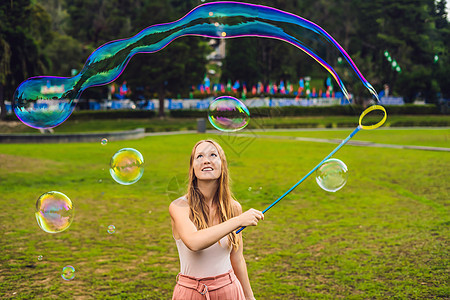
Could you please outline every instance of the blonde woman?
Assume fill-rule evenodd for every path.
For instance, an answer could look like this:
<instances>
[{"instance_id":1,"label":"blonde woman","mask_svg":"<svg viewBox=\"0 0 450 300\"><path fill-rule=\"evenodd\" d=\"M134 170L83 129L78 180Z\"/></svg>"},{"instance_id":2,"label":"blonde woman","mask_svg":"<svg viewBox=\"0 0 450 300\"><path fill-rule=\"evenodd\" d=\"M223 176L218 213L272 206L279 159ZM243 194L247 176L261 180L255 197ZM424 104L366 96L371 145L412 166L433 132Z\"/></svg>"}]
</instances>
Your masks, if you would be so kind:
<instances>
[{"instance_id":1,"label":"blonde woman","mask_svg":"<svg viewBox=\"0 0 450 300\"><path fill-rule=\"evenodd\" d=\"M178 250L181 268L173 294L173 300L184 299L223 299L244 300L255 299L249 281L246 264L243 254L242 234L237 234L233 232L242 226L256 226L259 220L264 218L263 214L255 209L251 209L243 213L240 204L234 200L229 185L229 177L225 153L218 143L212 140L203 140L196 143L192 151L190 159L189 180L187 194L173 201L169 207L172 225L172 231Z\"/></svg>"}]
</instances>

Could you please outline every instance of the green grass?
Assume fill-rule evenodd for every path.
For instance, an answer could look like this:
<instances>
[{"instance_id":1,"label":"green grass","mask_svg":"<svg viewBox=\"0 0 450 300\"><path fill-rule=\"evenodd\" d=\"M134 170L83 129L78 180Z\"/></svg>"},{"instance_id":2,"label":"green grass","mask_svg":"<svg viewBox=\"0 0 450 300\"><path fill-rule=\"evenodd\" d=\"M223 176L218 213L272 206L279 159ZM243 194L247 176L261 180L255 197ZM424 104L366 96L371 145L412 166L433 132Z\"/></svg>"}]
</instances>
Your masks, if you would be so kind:
<instances>
[{"instance_id":1,"label":"green grass","mask_svg":"<svg viewBox=\"0 0 450 300\"><path fill-rule=\"evenodd\" d=\"M404 145L427 146L450 148L450 129L428 128L427 129L421 128L397 129L385 128L381 128L376 130L360 130L352 139L352 141L365 141L386 144ZM327 139L344 139L350 134L352 130L348 128L346 129L303 131L278 131L274 132L269 130L265 131L253 131L254 134L261 135L274 135L281 136L304 137Z\"/></svg>"},{"instance_id":2,"label":"green grass","mask_svg":"<svg viewBox=\"0 0 450 300\"><path fill-rule=\"evenodd\" d=\"M231 135L190 134L170 136L152 136L139 140L110 142L105 146L95 143L34 145L0 144L0 151L0 229L0 298L43 299L85 298L170 299L179 265L176 247L171 234L168 204L183 193L191 148L198 139L213 137L223 145L228 158L234 194L245 209L252 208L263 209L287 190L333 149L336 145L275 139L241 138ZM244 230L245 253L251 283L257 299L427 299L448 298L450 294L448 283L449 249L449 153L443 152L358 147L347 145L335 155L347 164L350 176L346 186L337 193L328 193L320 189L312 176L267 213L265 220L257 226ZM35 203L40 194L54 190L63 192L73 200L76 219L67 231L57 234L44 233L38 226L34 216ZM145 158L146 169L140 181L130 186L119 185L113 181L108 172L109 158L122 147L137 148ZM367 131L367 138L392 142L406 135L405 141L422 141L428 145L442 144L442 139L428 131L403 131L395 136L394 130ZM66 282L61 277L62 267L72 265L76 270L76 279ZM349 134L346 130L320 133L335 138L343 138ZM116 232L111 235L106 232L109 224L115 224ZM42 261L37 260L38 254L44 257Z\"/></svg>"},{"instance_id":3,"label":"green grass","mask_svg":"<svg viewBox=\"0 0 450 300\"><path fill-rule=\"evenodd\" d=\"M162 119L157 118L143 119L138 119L88 120L71 120L70 117L67 121L54 129L55 133L101 132L105 132L127 130L131 130L137 128L144 128L148 132L180 131L181 130L197 130L197 119L170 118ZM252 118L249 123L247 129L300 128L331 128L354 127L358 124L359 116L355 114L355 116L327 116L305 117L280 117ZM384 127L409 126L450 126L450 117L446 115L393 115L388 117ZM39 134L38 130L29 127L17 121L18 122L0 122L0 133L34 133ZM207 122L207 129L213 129L213 127ZM205 119L207 115L205 111Z\"/></svg>"}]
</instances>

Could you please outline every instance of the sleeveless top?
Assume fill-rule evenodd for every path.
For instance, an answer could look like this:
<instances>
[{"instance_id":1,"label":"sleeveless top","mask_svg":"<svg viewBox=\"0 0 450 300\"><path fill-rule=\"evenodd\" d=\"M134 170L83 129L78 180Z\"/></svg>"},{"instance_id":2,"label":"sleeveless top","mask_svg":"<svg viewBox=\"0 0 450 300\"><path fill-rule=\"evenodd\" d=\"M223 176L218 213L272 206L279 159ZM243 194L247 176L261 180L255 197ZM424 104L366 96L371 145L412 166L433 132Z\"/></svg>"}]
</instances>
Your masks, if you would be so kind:
<instances>
[{"instance_id":1,"label":"sleeveless top","mask_svg":"<svg viewBox=\"0 0 450 300\"><path fill-rule=\"evenodd\" d=\"M181 239L175 239L178 250L180 261L180 273L184 275L200 278L216 276L227 272L232 269L230 257L231 247L228 246L228 237L224 236L220 241L205 249L196 252L192 251L185 245Z\"/></svg>"},{"instance_id":2,"label":"sleeveless top","mask_svg":"<svg viewBox=\"0 0 450 300\"><path fill-rule=\"evenodd\" d=\"M217 242L209 247L195 252L188 248L181 239L175 239L179 255L180 263L180 273L184 275L200 278L216 276L227 272L232 269L231 261L230 259L231 247L229 244L227 235L220 240L220 244Z\"/></svg>"}]
</instances>

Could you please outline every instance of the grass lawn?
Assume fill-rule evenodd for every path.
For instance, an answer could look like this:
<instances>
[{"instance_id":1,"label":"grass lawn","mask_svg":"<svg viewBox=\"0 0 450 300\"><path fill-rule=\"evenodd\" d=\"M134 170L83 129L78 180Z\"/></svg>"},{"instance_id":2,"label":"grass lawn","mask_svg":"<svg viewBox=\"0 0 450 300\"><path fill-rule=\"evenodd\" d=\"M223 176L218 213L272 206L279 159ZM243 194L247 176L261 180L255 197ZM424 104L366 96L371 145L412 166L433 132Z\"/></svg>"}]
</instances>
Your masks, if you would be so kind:
<instances>
[{"instance_id":1,"label":"grass lawn","mask_svg":"<svg viewBox=\"0 0 450 300\"><path fill-rule=\"evenodd\" d=\"M70 118L59 126L54 129L55 133L103 132L130 130L138 128L144 128L148 132L180 131L181 130L197 130L197 119L193 118L167 118L162 120L158 118L142 119L121 119L79 120L75 120ZM278 128L334 128L351 127L355 128L358 123L359 115L353 116L316 116L294 117L278 117L252 118L247 128L255 130ZM450 126L450 117L446 115L389 115L384 127L413 126ZM38 130L28 127L18 120L14 122L0 122L0 133L34 133L39 134ZM214 129L210 123L206 122L207 129ZM206 111L204 117L207 118Z\"/></svg>"},{"instance_id":2,"label":"grass lawn","mask_svg":"<svg viewBox=\"0 0 450 300\"><path fill-rule=\"evenodd\" d=\"M403 145L428 146L450 148L450 129L432 128L404 128L400 129L394 128L384 128L386 127L375 130L361 130L350 140L355 141L367 141L377 143ZM352 131L352 129L348 128L346 129L322 130L285 131L272 131L268 130L264 131L252 131L253 134L258 135L268 135L317 138L324 139L345 139Z\"/></svg>"},{"instance_id":3,"label":"grass lawn","mask_svg":"<svg viewBox=\"0 0 450 300\"><path fill-rule=\"evenodd\" d=\"M150 136L140 140L110 142L104 146L99 143L59 144L0 144L0 151L0 235L0 298L88 299L93 298L170 299L179 265L177 250L171 234L168 204L183 193L191 148L198 139L212 137L222 144L228 158L234 194L245 209L254 208L262 210L286 191L328 154L337 145L289 140L238 137L234 135L188 134L168 136ZM320 189L312 176L268 212L264 221L257 226L243 230L246 257L251 284L257 299L420 299L449 298L449 180L450 153L446 152L359 147L346 145L335 156L347 164L350 176L346 186L334 194ZM36 200L41 194L53 190L63 192L72 199L75 209L75 218L70 228L62 233L48 234L38 227L34 214ZM109 175L109 160L116 151L126 146L140 150L145 159L146 169L141 180L130 186L118 185ZM439 132L412 130L399 133L394 130L377 130L372 132L361 132L354 138L386 143L418 143L424 146L442 145L448 138L448 131ZM341 131L286 133L345 139L351 129ZM76 269L73 281L64 281L61 277L62 268L70 264ZM114 234L106 233L110 224L117 228ZM272 135L285 133L267 132Z\"/></svg>"}]
</instances>

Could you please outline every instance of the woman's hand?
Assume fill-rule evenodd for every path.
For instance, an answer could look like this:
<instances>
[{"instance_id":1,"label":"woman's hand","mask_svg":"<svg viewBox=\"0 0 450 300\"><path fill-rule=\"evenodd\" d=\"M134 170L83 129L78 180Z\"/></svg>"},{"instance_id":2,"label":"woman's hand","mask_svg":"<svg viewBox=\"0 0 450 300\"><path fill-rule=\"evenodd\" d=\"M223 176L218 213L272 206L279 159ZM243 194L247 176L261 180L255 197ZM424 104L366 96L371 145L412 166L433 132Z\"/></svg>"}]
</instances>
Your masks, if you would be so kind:
<instances>
[{"instance_id":1,"label":"woman's hand","mask_svg":"<svg viewBox=\"0 0 450 300\"><path fill-rule=\"evenodd\" d=\"M256 226L258 223L258 221L264 219L264 216L262 212L254 209L253 208L243 213L238 217L241 223L241 226Z\"/></svg>"}]
</instances>

